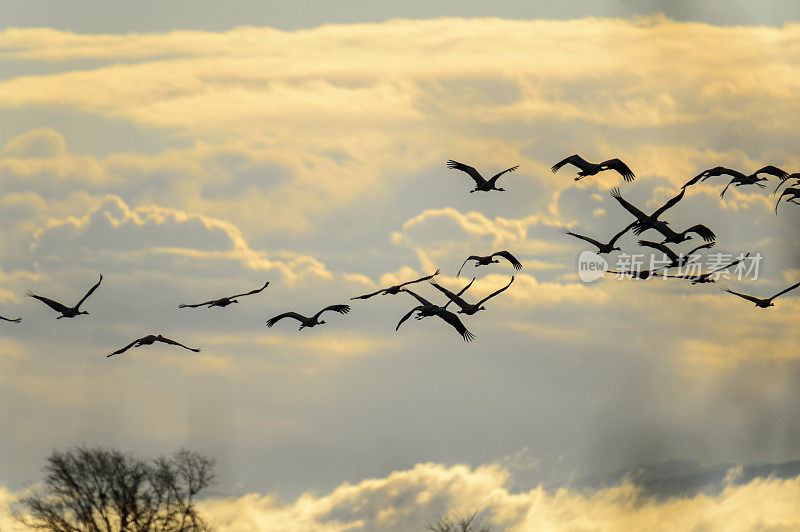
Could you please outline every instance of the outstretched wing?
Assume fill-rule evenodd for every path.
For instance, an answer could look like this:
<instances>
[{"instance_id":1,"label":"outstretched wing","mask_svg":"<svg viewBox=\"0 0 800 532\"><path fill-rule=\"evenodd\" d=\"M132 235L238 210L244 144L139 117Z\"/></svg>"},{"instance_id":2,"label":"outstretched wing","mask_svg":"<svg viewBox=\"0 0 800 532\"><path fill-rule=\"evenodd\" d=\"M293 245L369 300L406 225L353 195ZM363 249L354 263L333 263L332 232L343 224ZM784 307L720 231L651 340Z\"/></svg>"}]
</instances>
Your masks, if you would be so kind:
<instances>
[{"instance_id":1,"label":"outstretched wing","mask_svg":"<svg viewBox=\"0 0 800 532\"><path fill-rule=\"evenodd\" d=\"M335 305L331 305L322 309L314 316L315 320L319 318L324 312L329 311L333 311L342 314L348 314L351 308L349 305L339 304Z\"/></svg>"},{"instance_id":2,"label":"outstretched wing","mask_svg":"<svg viewBox=\"0 0 800 532\"><path fill-rule=\"evenodd\" d=\"M707 171L708 170L704 171L692 178L681 187L684 188L691 186L695 184L699 181L707 176Z\"/></svg>"},{"instance_id":3,"label":"outstretched wing","mask_svg":"<svg viewBox=\"0 0 800 532\"><path fill-rule=\"evenodd\" d=\"M6 318L2 316L0 316L0 320L2 320L14 323L20 323L22 320L21 316L15 319Z\"/></svg>"},{"instance_id":4,"label":"outstretched wing","mask_svg":"<svg viewBox=\"0 0 800 532\"><path fill-rule=\"evenodd\" d=\"M269 282L266 282L265 285L258 289L253 290L246 293L237 294L229 297L232 299L239 297L242 297L259 293L265 289L269 284Z\"/></svg>"},{"instance_id":5,"label":"outstretched wing","mask_svg":"<svg viewBox=\"0 0 800 532\"><path fill-rule=\"evenodd\" d=\"M800 286L800 282L797 283L778 293L771 298L771 299L775 299L780 296L786 293L795 289L799 286Z\"/></svg>"},{"instance_id":6,"label":"outstretched wing","mask_svg":"<svg viewBox=\"0 0 800 532\"><path fill-rule=\"evenodd\" d=\"M198 352L201 350L198 348L190 348L185 345L171 339L161 336L156 338L156 340L167 344L179 346L185 349L189 350L193 352Z\"/></svg>"},{"instance_id":7,"label":"outstretched wing","mask_svg":"<svg viewBox=\"0 0 800 532\"><path fill-rule=\"evenodd\" d=\"M773 165L766 165L752 174L754 177L761 173L764 173L775 177L782 178L786 178L789 174L785 171Z\"/></svg>"},{"instance_id":8,"label":"outstretched wing","mask_svg":"<svg viewBox=\"0 0 800 532\"><path fill-rule=\"evenodd\" d=\"M436 315L456 329L458 332L467 343L471 341L476 337L469 331L468 331L457 315L449 311L440 308L436 313Z\"/></svg>"},{"instance_id":9,"label":"outstretched wing","mask_svg":"<svg viewBox=\"0 0 800 532\"><path fill-rule=\"evenodd\" d=\"M396 327L396 331L400 329L399 328L402 324L403 323L417 311L422 309L426 305L421 305L411 309L410 311L401 318Z\"/></svg>"},{"instance_id":10,"label":"outstretched wing","mask_svg":"<svg viewBox=\"0 0 800 532\"><path fill-rule=\"evenodd\" d=\"M459 269L457 273L456 277L459 277L462 270L468 261L473 260L479 260L483 257L475 256L477 255L472 255L467 258Z\"/></svg>"},{"instance_id":11,"label":"outstretched wing","mask_svg":"<svg viewBox=\"0 0 800 532\"><path fill-rule=\"evenodd\" d=\"M447 167L465 172L474 180L477 185L482 185L487 182L481 175L474 167L452 160L447 160Z\"/></svg>"},{"instance_id":12,"label":"outstretched wing","mask_svg":"<svg viewBox=\"0 0 800 532\"><path fill-rule=\"evenodd\" d=\"M299 313L292 311L290 311L273 317L266 321L266 326L271 327L280 320L284 318L293 318L301 322L301 323L309 319Z\"/></svg>"},{"instance_id":13,"label":"outstretched wing","mask_svg":"<svg viewBox=\"0 0 800 532\"><path fill-rule=\"evenodd\" d=\"M404 289L400 290L403 291L413 296L421 305L432 306L433 304L429 301L427 300L423 297L408 289Z\"/></svg>"},{"instance_id":14,"label":"outstretched wing","mask_svg":"<svg viewBox=\"0 0 800 532\"><path fill-rule=\"evenodd\" d=\"M617 240L622 236L629 230L639 222L635 221L634 221L619 232L610 240L609 245L609 246L613 247Z\"/></svg>"},{"instance_id":15,"label":"outstretched wing","mask_svg":"<svg viewBox=\"0 0 800 532\"><path fill-rule=\"evenodd\" d=\"M474 276L473 279L463 288L459 291L456 295L460 296L461 295L466 291L469 289L476 279Z\"/></svg>"},{"instance_id":16,"label":"outstretched wing","mask_svg":"<svg viewBox=\"0 0 800 532\"><path fill-rule=\"evenodd\" d=\"M696 225L691 227L685 231L687 233L692 232L696 234L701 237L705 242L711 242L715 240L716 236L714 232L706 226L701 224Z\"/></svg>"},{"instance_id":17,"label":"outstretched wing","mask_svg":"<svg viewBox=\"0 0 800 532\"><path fill-rule=\"evenodd\" d=\"M721 166L718 166L707 170L700 175L703 175L702 181L704 181L711 177L723 175L727 175L734 178L742 178L746 177L742 172Z\"/></svg>"},{"instance_id":18,"label":"outstretched wing","mask_svg":"<svg viewBox=\"0 0 800 532\"><path fill-rule=\"evenodd\" d=\"M577 154L574 154L558 162L551 167L551 171L554 173L558 171L562 167L567 164L571 164L575 166L581 170L585 170L589 169L593 165Z\"/></svg>"},{"instance_id":19,"label":"outstretched wing","mask_svg":"<svg viewBox=\"0 0 800 532\"><path fill-rule=\"evenodd\" d=\"M761 302L762 300L753 296L734 291L730 289L725 285L721 285L721 289L726 292L733 294L750 301L757 304Z\"/></svg>"},{"instance_id":20,"label":"outstretched wing","mask_svg":"<svg viewBox=\"0 0 800 532\"><path fill-rule=\"evenodd\" d=\"M458 295L457 295L446 288L441 286L434 282L431 282L431 285L435 288L440 291L448 297L448 300L454 303L463 309L468 304Z\"/></svg>"},{"instance_id":21,"label":"outstretched wing","mask_svg":"<svg viewBox=\"0 0 800 532\"><path fill-rule=\"evenodd\" d=\"M575 233L571 232L565 227L563 226L559 229L564 233L570 235L590 243L596 247L601 248L602 244L598 241L592 238Z\"/></svg>"},{"instance_id":22,"label":"outstretched wing","mask_svg":"<svg viewBox=\"0 0 800 532\"><path fill-rule=\"evenodd\" d=\"M720 271L727 269L738 264L744 259L748 257L749 257L750 253L748 252L745 256L740 259L739 259L728 264L729 265L722 266L716 269L710 271L705 275L709 276Z\"/></svg>"},{"instance_id":23,"label":"outstretched wing","mask_svg":"<svg viewBox=\"0 0 800 532\"><path fill-rule=\"evenodd\" d=\"M70 310L70 308L58 302L48 298L41 296L35 294L28 290L27 295L38 300L39 300L47 305L54 310L63 314L66 311Z\"/></svg>"},{"instance_id":24,"label":"outstretched wing","mask_svg":"<svg viewBox=\"0 0 800 532\"><path fill-rule=\"evenodd\" d=\"M488 180L489 183L493 183L497 181L497 179L505 173L509 172L513 172L520 167L519 166L519 165L512 167L502 171L498 173Z\"/></svg>"},{"instance_id":25,"label":"outstretched wing","mask_svg":"<svg viewBox=\"0 0 800 532\"><path fill-rule=\"evenodd\" d=\"M381 289L377 291L372 293L366 294L363 295L350 298L351 300L362 299L367 299L379 294L385 290L386 289Z\"/></svg>"},{"instance_id":26,"label":"outstretched wing","mask_svg":"<svg viewBox=\"0 0 800 532\"><path fill-rule=\"evenodd\" d=\"M682 200L685 194L686 190L684 187L679 194L672 198L668 201L661 207L654 212L652 216L653 219L656 219L662 214Z\"/></svg>"},{"instance_id":27,"label":"outstretched wing","mask_svg":"<svg viewBox=\"0 0 800 532\"><path fill-rule=\"evenodd\" d=\"M522 269L522 264L509 252L505 250L502 251L496 252L492 254L492 257L497 256L503 257L509 261L516 271Z\"/></svg>"},{"instance_id":28,"label":"outstretched wing","mask_svg":"<svg viewBox=\"0 0 800 532\"><path fill-rule=\"evenodd\" d=\"M418 283L427 280L431 279L440 273L440 271L437 267L437 269L433 274L426 276L420 278L412 281L405 282L397 286L402 287L411 284Z\"/></svg>"},{"instance_id":29,"label":"outstretched wing","mask_svg":"<svg viewBox=\"0 0 800 532\"><path fill-rule=\"evenodd\" d=\"M107 358L115 355L124 353L126 351L135 345L140 339L138 339L133 341L129 344L107 355L106 354Z\"/></svg>"},{"instance_id":30,"label":"outstretched wing","mask_svg":"<svg viewBox=\"0 0 800 532\"><path fill-rule=\"evenodd\" d=\"M100 277L98 283L97 283L92 287L87 292L80 301L76 304L75 309L79 309L83 302L99 287L101 283L103 278L103 274L100 274Z\"/></svg>"},{"instance_id":31,"label":"outstretched wing","mask_svg":"<svg viewBox=\"0 0 800 532\"><path fill-rule=\"evenodd\" d=\"M605 168L614 170L621 174L626 182L632 182L635 177L631 170L624 162L617 158L613 158L600 164Z\"/></svg>"},{"instance_id":32,"label":"outstretched wing","mask_svg":"<svg viewBox=\"0 0 800 532\"><path fill-rule=\"evenodd\" d=\"M636 220L642 221L648 218L646 214L622 198L618 187L613 187L610 192L610 195L614 198L630 213L638 219Z\"/></svg>"},{"instance_id":33,"label":"outstretched wing","mask_svg":"<svg viewBox=\"0 0 800 532\"><path fill-rule=\"evenodd\" d=\"M512 276L510 281L505 287L501 288L494 292L490 294L475 304L479 306L486 302L488 300L509 288L514 281L514 276Z\"/></svg>"},{"instance_id":34,"label":"outstretched wing","mask_svg":"<svg viewBox=\"0 0 800 532\"><path fill-rule=\"evenodd\" d=\"M678 255L671 249L662 243L658 243L650 241L643 240L639 240L638 243L640 246L644 246L652 248L660 251L670 258L673 262L679 260Z\"/></svg>"},{"instance_id":35,"label":"outstretched wing","mask_svg":"<svg viewBox=\"0 0 800 532\"><path fill-rule=\"evenodd\" d=\"M178 308L195 308L203 306L212 304L217 302L220 300L211 300L202 303L194 304L180 304L179 303Z\"/></svg>"}]
</instances>

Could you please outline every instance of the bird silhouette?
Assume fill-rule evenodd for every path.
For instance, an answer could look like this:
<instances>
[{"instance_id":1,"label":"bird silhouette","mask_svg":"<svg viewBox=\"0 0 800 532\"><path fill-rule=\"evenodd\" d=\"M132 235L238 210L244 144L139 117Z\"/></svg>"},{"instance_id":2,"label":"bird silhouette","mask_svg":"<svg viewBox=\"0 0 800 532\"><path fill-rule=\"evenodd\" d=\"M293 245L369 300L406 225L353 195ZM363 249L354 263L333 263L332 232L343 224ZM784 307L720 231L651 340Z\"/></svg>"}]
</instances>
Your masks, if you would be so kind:
<instances>
[{"instance_id":1,"label":"bird silhouette","mask_svg":"<svg viewBox=\"0 0 800 532\"><path fill-rule=\"evenodd\" d=\"M743 173L726 167L720 166L705 170L687 182L682 188L685 188L694 184L705 181L711 177L726 175L733 178L728 185L735 184L735 186L739 186L751 184L756 184L761 187L760 181L765 181L769 178L758 177L759 174L763 173L784 179L788 173L772 165L767 165L749 175Z\"/></svg>"},{"instance_id":2,"label":"bird silhouette","mask_svg":"<svg viewBox=\"0 0 800 532\"><path fill-rule=\"evenodd\" d=\"M446 164L448 168L456 169L467 173L475 182L475 189L469 191L470 193L480 191L489 191L491 190L504 191L504 188L497 188L496 184L499 177L508 172L512 172L519 168L518 165L502 171L487 180L473 167L453 160L448 160Z\"/></svg>"},{"instance_id":3,"label":"bird silhouette","mask_svg":"<svg viewBox=\"0 0 800 532\"><path fill-rule=\"evenodd\" d=\"M196 353L200 351L200 349L188 347L178 342L165 337L160 334L158 335L148 335L138 339L123 347L105 356L109 357L123 353L129 349L135 347L139 347L145 345L151 345L156 342L160 342L181 347Z\"/></svg>"},{"instance_id":4,"label":"bird silhouette","mask_svg":"<svg viewBox=\"0 0 800 532\"><path fill-rule=\"evenodd\" d=\"M443 293L456 305L461 309L456 312L461 314L472 315L482 310L485 310L484 303L493 297L508 289L515 279L512 275L511 279L507 285L490 294L481 300L474 304L467 303L465 300L460 297L460 294L456 294L432 281L431 280L431 285ZM471 283L475 281L474 277Z\"/></svg>"},{"instance_id":5,"label":"bird silhouette","mask_svg":"<svg viewBox=\"0 0 800 532\"><path fill-rule=\"evenodd\" d=\"M638 223L638 221L634 221L616 234L609 242L603 243L590 237L589 237L572 232L567 228L562 226L561 231L566 234L570 235L590 243L598 248L597 254L605 254L621 250L621 248L613 246L617 240Z\"/></svg>"},{"instance_id":6,"label":"bird silhouette","mask_svg":"<svg viewBox=\"0 0 800 532\"><path fill-rule=\"evenodd\" d=\"M618 271L606 270L606 273L608 273L627 276L633 279L646 280L652 277L657 277L664 276L654 271L648 270L638 269L640 270L622 271Z\"/></svg>"},{"instance_id":7,"label":"bird silhouette","mask_svg":"<svg viewBox=\"0 0 800 532\"><path fill-rule=\"evenodd\" d=\"M726 292L733 294L750 301L754 303L757 308L766 308L774 306L773 300L786 293L795 289L800 285L800 281L769 298L763 299L752 296L731 290L725 285L721 285L721 289Z\"/></svg>"},{"instance_id":8,"label":"bird silhouette","mask_svg":"<svg viewBox=\"0 0 800 532\"><path fill-rule=\"evenodd\" d=\"M1 316L0 315L0 320L6 321L14 323L20 323L22 320L21 316L15 319L12 319Z\"/></svg>"},{"instance_id":9,"label":"bird silhouette","mask_svg":"<svg viewBox=\"0 0 800 532\"><path fill-rule=\"evenodd\" d=\"M633 173L627 165L618 158L609 159L600 163L592 163L587 161L577 154L574 154L560 161L551 167L553 174L566 164L570 164L580 169L578 176L573 180L577 181L589 176L593 176L602 171L611 169L616 171L623 177L626 182L632 182L635 177Z\"/></svg>"},{"instance_id":10,"label":"bird silhouette","mask_svg":"<svg viewBox=\"0 0 800 532\"><path fill-rule=\"evenodd\" d=\"M350 310L350 306L338 304L336 305L332 305L324 308L311 317L307 317L292 311L275 316L266 321L266 325L271 328L277 322L284 318L292 318L298 320L301 324L298 330L301 330L306 327L312 327L327 323L323 320L319 320L320 316L327 311L331 311L346 315Z\"/></svg>"},{"instance_id":11,"label":"bird silhouette","mask_svg":"<svg viewBox=\"0 0 800 532\"><path fill-rule=\"evenodd\" d=\"M660 269L680 268L689 263L694 253L701 249L707 249L712 247L716 244L713 242L707 243L696 247L684 255L680 256L677 254L665 244L643 240L639 240L638 243L641 246L649 247L660 251L669 258L671 264Z\"/></svg>"},{"instance_id":12,"label":"bird silhouette","mask_svg":"<svg viewBox=\"0 0 800 532\"><path fill-rule=\"evenodd\" d=\"M34 294L29 290L27 293L28 296L36 299L44 303L57 312L62 314L55 319L66 318L72 318L84 314L88 315L90 312L78 310L82 303L98 288L102 281L103 275L101 274L98 283L91 287L83 297L74 307L70 307L48 298Z\"/></svg>"},{"instance_id":13,"label":"bird silhouette","mask_svg":"<svg viewBox=\"0 0 800 532\"><path fill-rule=\"evenodd\" d=\"M627 210L637 218L637 222L633 229L634 234L638 235L649 229L653 229L661 233L664 237L663 243L680 243L690 239L689 233L694 233L701 237L707 242L715 241L716 236L706 225L698 224L693 226L680 233L676 232L669 227L668 222L664 221L658 219L663 213L674 206L684 197L685 189L682 189L680 193L668 201L661 207L655 211L649 216L623 198L618 188L616 187L611 189L610 194L613 197Z\"/></svg>"},{"instance_id":14,"label":"bird silhouette","mask_svg":"<svg viewBox=\"0 0 800 532\"><path fill-rule=\"evenodd\" d=\"M428 280L439 274L439 269L437 269L434 274L422 277L418 279L406 282L376 291L372 293L350 298L351 300L362 299L367 299L379 294L388 295L395 295L399 293L403 287L411 284L418 283L422 281Z\"/></svg>"},{"instance_id":15,"label":"bird silhouette","mask_svg":"<svg viewBox=\"0 0 800 532\"><path fill-rule=\"evenodd\" d=\"M503 250L504 251L499 251L487 256L482 256L472 255L467 258L462 265L457 274L456 277L460 276L461 271L468 261L472 260L476 261L475 266L487 265L493 263L498 263L500 262L493 257L502 257L509 261L515 270L521 270L522 265L510 252Z\"/></svg>"},{"instance_id":16,"label":"bird silhouette","mask_svg":"<svg viewBox=\"0 0 800 532\"><path fill-rule=\"evenodd\" d=\"M270 284L267 281L264 286L246 293L242 293L218 299L196 304L179 304L179 308L195 308L203 306L207 306L208 308L217 307L225 307L231 304L240 302L236 298L242 297L259 293L265 289Z\"/></svg>"},{"instance_id":17,"label":"bird silhouette","mask_svg":"<svg viewBox=\"0 0 800 532\"><path fill-rule=\"evenodd\" d=\"M749 252L741 258L728 264L702 274L696 275L689 274L679 275L663 275L663 277L672 278L676 278L690 280L692 285L699 284L712 283L716 282L712 277L713 275L736 265L746 258L751 254Z\"/></svg>"},{"instance_id":18,"label":"bird silhouette","mask_svg":"<svg viewBox=\"0 0 800 532\"><path fill-rule=\"evenodd\" d=\"M421 304L413 308L401 318L396 327L396 332L402 324L416 312L419 314L415 318L420 320L426 317L434 316L438 317L453 327L462 337L467 342L471 341L476 337L469 331L468 331L457 315L443 307L433 304L417 294L407 289L402 289L416 298Z\"/></svg>"},{"instance_id":19,"label":"bird silhouette","mask_svg":"<svg viewBox=\"0 0 800 532\"><path fill-rule=\"evenodd\" d=\"M800 188L792 187L785 189L782 193L778 199L776 203L775 210L777 216L778 207L785 196L786 200L787 203L792 202L790 203L800 204Z\"/></svg>"}]
</instances>

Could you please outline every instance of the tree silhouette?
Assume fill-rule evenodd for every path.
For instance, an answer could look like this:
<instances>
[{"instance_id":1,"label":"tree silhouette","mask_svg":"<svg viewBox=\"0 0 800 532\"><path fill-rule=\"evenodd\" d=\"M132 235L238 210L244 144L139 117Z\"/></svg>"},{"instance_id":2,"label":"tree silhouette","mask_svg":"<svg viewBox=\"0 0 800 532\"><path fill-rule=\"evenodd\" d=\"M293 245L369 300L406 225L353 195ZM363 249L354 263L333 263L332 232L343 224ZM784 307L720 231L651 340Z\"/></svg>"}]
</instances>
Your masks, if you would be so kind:
<instances>
[{"instance_id":1,"label":"tree silhouette","mask_svg":"<svg viewBox=\"0 0 800 532\"><path fill-rule=\"evenodd\" d=\"M434 523L427 526L427 529L434 532L491 532L490 528L482 523L477 511L467 516L456 516L458 517L445 516L440 518Z\"/></svg>"},{"instance_id":2,"label":"tree silhouette","mask_svg":"<svg viewBox=\"0 0 800 532\"><path fill-rule=\"evenodd\" d=\"M43 469L45 475L43 488L37 489L19 500L26 512L15 516L28 527L59 532L84 532L205 531L210 529L194 508L194 497L213 481L213 460L195 452L182 449L168 457L162 456L150 461L112 449L80 446L66 451L53 450Z\"/></svg>"}]
</instances>

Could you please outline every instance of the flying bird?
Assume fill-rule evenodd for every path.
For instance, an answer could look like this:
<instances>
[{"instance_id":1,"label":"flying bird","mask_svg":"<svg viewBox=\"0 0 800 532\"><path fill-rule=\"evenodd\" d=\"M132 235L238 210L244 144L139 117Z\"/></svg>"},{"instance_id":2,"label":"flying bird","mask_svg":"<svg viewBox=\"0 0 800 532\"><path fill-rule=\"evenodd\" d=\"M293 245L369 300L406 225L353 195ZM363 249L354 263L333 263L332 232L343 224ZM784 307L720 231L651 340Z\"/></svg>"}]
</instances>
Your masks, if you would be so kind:
<instances>
[{"instance_id":1,"label":"flying bird","mask_svg":"<svg viewBox=\"0 0 800 532\"><path fill-rule=\"evenodd\" d=\"M412 281L408 281L401 284L382 289L372 293L350 298L351 300L362 299L367 299L379 294L388 295L395 295L399 293L404 286L428 280L439 274L439 269L437 269L434 274L423 277Z\"/></svg>"},{"instance_id":2,"label":"flying bird","mask_svg":"<svg viewBox=\"0 0 800 532\"><path fill-rule=\"evenodd\" d=\"M693 254L700 249L707 249L712 247L716 244L713 242L707 243L696 247L684 255L679 256L665 244L642 240L638 240L638 244L641 246L649 247L660 251L669 258L670 262L668 266L663 267L663 269L678 268L682 267L689 263Z\"/></svg>"},{"instance_id":3,"label":"flying bird","mask_svg":"<svg viewBox=\"0 0 800 532\"><path fill-rule=\"evenodd\" d=\"M590 243L598 248L597 254L605 254L621 250L621 248L613 246L617 240L629 230L638 223L638 221L634 221L619 232L606 244L592 238L569 231L565 226L560 229L564 233L575 237Z\"/></svg>"},{"instance_id":4,"label":"flying bird","mask_svg":"<svg viewBox=\"0 0 800 532\"><path fill-rule=\"evenodd\" d=\"M181 347L196 353L200 351L200 349L188 347L178 342L165 337L159 334L160 335L149 335L135 340L126 346L119 349L105 356L109 357L123 353L129 349L135 347L139 347L145 345L151 345L156 342L160 342Z\"/></svg>"},{"instance_id":5,"label":"flying bird","mask_svg":"<svg viewBox=\"0 0 800 532\"><path fill-rule=\"evenodd\" d=\"M618 158L609 159L600 163L590 163L577 154L574 154L560 161L551 167L553 173L557 172L560 168L567 164L571 164L580 169L578 176L573 180L577 181L589 176L595 175L602 171L611 169L616 171L623 177L626 182L632 182L635 177L633 173L627 165Z\"/></svg>"},{"instance_id":6,"label":"flying bird","mask_svg":"<svg viewBox=\"0 0 800 532\"><path fill-rule=\"evenodd\" d=\"M649 229L653 229L659 232L665 237L662 243L680 243L692 238L687 233L694 233L701 237L707 242L713 242L716 238L715 234L706 225L698 224L693 226L680 233L676 232L670 228L668 222L664 221L658 219L663 213L677 204L684 196L685 192L685 188L676 196L671 199L649 216L625 200L621 195L620 190L616 187L610 190L610 195L616 199L626 210L638 219L633 230L636 236Z\"/></svg>"},{"instance_id":7,"label":"flying bird","mask_svg":"<svg viewBox=\"0 0 800 532\"><path fill-rule=\"evenodd\" d=\"M735 184L735 186L740 186L750 184L756 184L761 187L765 187L759 181L765 181L769 178L763 177L758 177L758 175L763 173L784 179L788 176L788 173L781 169L772 165L767 165L749 175L743 173L726 167L720 166L705 170L686 183L682 188L685 188L699 182L705 181L711 177L726 175L733 178L728 185Z\"/></svg>"},{"instance_id":8,"label":"flying bird","mask_svg":"<svg viewBox=\"0 0 800 532\"><path fill-rule=\"evenodd\" d=\"M264 286L246 293L242 293L218 299L196 304L179 304L179 308L195 308L208 305L208 308L217 307L225 307L231 304L240 302L236 298L242 297L259 293L265 289L270 284L267 281Z\"/></svg>"},{"instance_id":9,"label":"flying bird","mask_svg":"<svg viewBox=\"0 0 800 532\"><path fill-rule=\"evenodd\" d=\"M763 299L741 293L731 290L726 285L721 285L722 290L740 297L755 303L755 306L759 308L766 308L774 306L773 300L784 294L797 288L800 286L800 281L769 298Z\"/></svg>"},{"instance_id":10,"label":"flying bird","mask_svg":"<svg viewBox=\"0 0 800 532\"><path fill-rule=\"evenodd\" d=\"M15 319L6 318L2 316L0 316L0 320L6 321L14 323L20 323L22 320L21 316Z\"/></svg>"},{"instance_id":11,"label":"flying bird","mask_svg":"<svg viewBox=\"0 0 800 532\"><path fill-rule=\"evenodd\" d=\"M778 207L785 196L787 203L792 202L790 203L800 204L800 188L791 187L786 189L785 189L778 199L776 203L775 212L777 216Z\"/></svg>"},{"instance_id":12,"label":"flying bird","mask_svg":"<svg viewBox=\"0 0 800 532\"><path fill-rule=\"evenodd\" d=\"M292 318L298 320L301 324L299 330L301 330L306 327L311 327L327 323L323 320L319 320L320 316L327 311L331 311L343 314L349 313L350 309L350 305L335 304L324 308L311 317L307 317L292 311L275 316L266 321L266 325L271 328L275 323L284 318Z\"/></svg>"},{"instance_id":13,"label":"flying bird","mask_svg":"<svg viewBox=\"0 0 800 532\"><path fill-rule=\"evenodd\" d=\"M473 167L453 160L448 160L446 164L448 168L456 169L467 173L475 182L475 189L469 191L470 193L478 191L488 191L492 190L503 191L506 189L496 187L497 181L499 177L508 172L512 172L519 168L519 165L504 170L487 180Z\"/></svg>"},{"instance_id":14,"label":"flying bird","mask_svg":"<svg viewBox=\"0 0 800 532\"><path fill-rule=\"evenodd\" d=\"M714 274L727 269L736 265L746 258L751 254L749 252L741 258L728 264L702 274L696 275L684 274L686 275L663 275L664 277L671 278L677 278L690 280L692 285L717 282L712 278Z\"/></svg>"},{"instance_id":15,"label":"flying bird","mask_svg":"<svg viewBox=\"0 0 800 532\"><path fill-rule=\"evenodd\" d=\"M617 271L607 270L606 273L608 273L627 276L634 279L642 280L646 280L652 277L656 277L663 276L654 271L646 270L641 270L623 271Z\"/></svg>"},{"instance_id":16,"label":"flying bird","mask_svg":"<svg viewBox=\"0 0 800 532\"><path fill-rule=\"evenodd\" d=\"M495 291L476 303L472 304L468 303L458 295L432 281L431 283L433 287L445 294L452 302L461 309L456 312L463 314L472 315L482 310L485 310L484 303L493 297L508 289L515 279L512 275L511 279L507 285ZM470 285L475 281L474 277Z\"/></svg>"},{"instance_id":17,"label":"flying bird","mask_svg":"<svg viewBox=\"0 0 800 532\"><path fill-rule=\"evenodd\" d=\"M720 198L724 198L725 194L731 185L738 187L749 185L755 185L761 188L767 188L759 181L766 181L768 178L751 178L746 176L744 177L733 177L730 181L723 189L720 193Z\"/></svg>"},{"instance_id":18,"label":"flying bird","mask_svg":"<svg viewBox=\"0 0 800 532\"><path fill-rule=\"evenodd\" d=\"M438 317L453 327L462 337L467 342L471 341L476 337L469 331L468 331L457 315L443 307L438 306L431 303L424 298L407 289L403 289L421 302L421 304L413 308L401 318L396 327L396 331L410 317L416 312L419 314L415 318L419 320L433 315Z\"/></svg>"},{"instance_id":19,"label":"flying bird","mask_svg":"<svg viewBox=\"0 0 800 532\"><path fill-rule=\"evenodd\" d=\"M55 319L66 318L72 318L84 314L88 315L90 312L78 310L82 303L98 288L102 281L103 275L101 274L98 283L91 287L83 297L74 307L70 307L48 298L34 294L29 290L27 293L28 296L36 299L44 303L57 312L62 314Z\"/></svg>"},{"instance_id":20,"label":"flying bird","mask_svg":"<svg viewBox=\"0 0 800 532\"><path fill-rule=\"evenodd\" d=\"M482 256L472 255L467 258L462 265L457 274L456 277L460 276L461 271L468 261L472 260L476 261L475 266L487 265L493 263L499 263L499 260L493 258L496 257L501 257L507 259L516 270L521 270L522 265L510 252L503 250L494 253L488 256Z\"/></svg>"}]
</instances>

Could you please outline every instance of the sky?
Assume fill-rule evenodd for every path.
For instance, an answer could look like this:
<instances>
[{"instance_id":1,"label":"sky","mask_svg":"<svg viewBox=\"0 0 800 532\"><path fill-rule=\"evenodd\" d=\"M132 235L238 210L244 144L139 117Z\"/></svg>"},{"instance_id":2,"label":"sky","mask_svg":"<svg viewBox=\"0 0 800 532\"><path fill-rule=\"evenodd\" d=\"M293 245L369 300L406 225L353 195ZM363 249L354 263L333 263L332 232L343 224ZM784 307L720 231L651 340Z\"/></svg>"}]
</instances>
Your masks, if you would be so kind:
<instances>
[{"instance_id":1,"label":"sky","mask_svg":"<svg viewBox=\"0 0 800 532\"><path fill-rule=\"evenodd\" d=\"M594 522L600 529L713 528L740 521L743 528L800 522L797 478L735 482L737 466L800 460L798 293L787 294L766 311L712 286L665 279L579 281L577 261L585 246L559 229L608 238L633 220L607 192L616 185L630 203L652 212L702 170L722 164L749 173L768 163L798 172L800 28L796 5L614 3L500 4L352 4L337 10L324 3L207 5L172 1L147 10L120 3L114 13L98 2L77 2L62 10L35 2L9 2L0 39L0 254L0 315L24 320L0 325L0 526L11 529L4 512L16 494L39 481L48 451L82 443L112 446L155 457L185 446L216 458L218 479L203 509L222 530L409 530L448 510L479 511L497 529L580 529ZM704 223L718 234L712 253L761 255L757 279L729 280L733 290L767 297L800 280L797 205L775 206L774 185L733 189L720 199L723 176L692 186L667 218L674 229ZM468 344L442 322L409 320L396 333L395 324L415 303L405 294L350 302L352 297L438 270L438 282L454 290L477 278L468 293L472 302L516 279L475 316L462 318L477 340ZM672 460L731 465L731 477L721 490L667 501L651 500L631 483L582 491L580 479ZM575 152L593 161L619 156L637 174L632 184L607 171L576 184L572 167L551 173L552 164ZM353 304L349 315L328 314L324 325L298 332L293 321L264 326L270 316L291 310L309 314L336 302ZM444 165L450 158L473 165L486 176L519 164L499 181L507 191L469 194L470 178ZM72 305L102 275L103 283L84 305L91 315L57 320L54 312L25 295L27 289ZM456 273L467 256L508 249L524 263L519 273L502 263ZM159 344L109 359L104 355L142 336L159 333L202 351L197 354ZM251 290L268 282L269 288L225 309L181 309L176 307ZM630 233L609 263L624 253L643 253ZM431 286L417 288L434 302L444 300Z\"/></svg>"}]
</instances>

